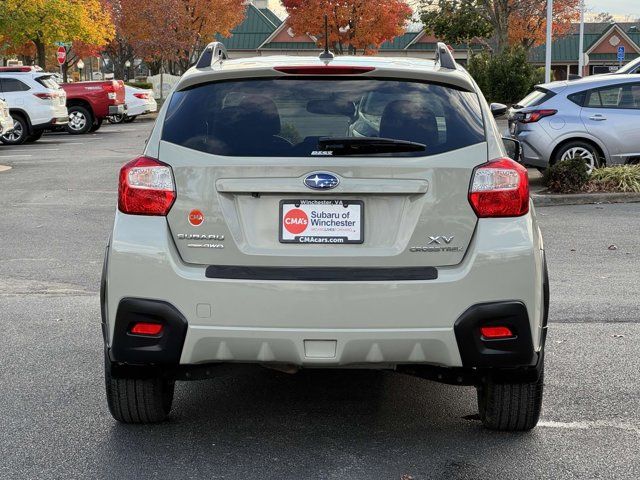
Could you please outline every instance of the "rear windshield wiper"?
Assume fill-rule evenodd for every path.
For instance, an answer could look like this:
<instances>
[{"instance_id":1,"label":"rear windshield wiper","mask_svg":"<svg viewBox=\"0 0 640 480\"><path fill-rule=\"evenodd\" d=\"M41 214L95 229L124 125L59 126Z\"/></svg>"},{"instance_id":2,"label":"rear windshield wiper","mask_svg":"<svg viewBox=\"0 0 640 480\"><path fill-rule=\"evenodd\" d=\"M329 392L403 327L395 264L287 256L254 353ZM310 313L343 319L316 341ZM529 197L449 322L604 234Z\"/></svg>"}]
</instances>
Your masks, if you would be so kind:
<instances>
[{"instance_id":1,"label":"rear windshield wiper","mask_svg":"<svg viewBox=\"0 0 640 480\"><path fill-rule=\"evenodd\" d=\"M332 152L331 154L336 156L345 155L373 154L378 153L409 152L417 152L426 150L426 145L424 144L402 140L376 137L321 137L318 141L318 147L320 151L327 152Z\"/></svg>"}]
</instances>

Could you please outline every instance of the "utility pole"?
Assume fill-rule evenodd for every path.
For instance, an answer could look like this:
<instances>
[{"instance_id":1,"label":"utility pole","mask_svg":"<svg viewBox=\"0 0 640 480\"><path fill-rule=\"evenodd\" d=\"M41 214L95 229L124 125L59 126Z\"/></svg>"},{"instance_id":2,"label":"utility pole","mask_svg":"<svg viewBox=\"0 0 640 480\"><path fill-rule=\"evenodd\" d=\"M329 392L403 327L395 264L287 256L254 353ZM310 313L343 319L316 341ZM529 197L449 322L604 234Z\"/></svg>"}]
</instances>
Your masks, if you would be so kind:
<instances>
[{"instance_id":1,"label":"utility pole","mask_svg":"<svg viewBox=\"0 0 640 480\"><path fill-rule=\"evenodd\" d=\"M549 83L551 80L551 67L552 45L552 28L553 6L553 0L547 0L547 15L546 38L546 44L545 67L545 83Z\"/></svg>"},{"instance_id":2,"label":"utility pole","mask_svg":"<svg viewBox=\"0 0 640 480\"><path fill-rule=\"evenodd\" d=\"M584 62L584 52L583 54L584 46L584 14L585 4L584 0L581 0L580 5L580 16L579 39L579 54L578 71L578 75L583 76Z\"/></svg>"}]
</instances>

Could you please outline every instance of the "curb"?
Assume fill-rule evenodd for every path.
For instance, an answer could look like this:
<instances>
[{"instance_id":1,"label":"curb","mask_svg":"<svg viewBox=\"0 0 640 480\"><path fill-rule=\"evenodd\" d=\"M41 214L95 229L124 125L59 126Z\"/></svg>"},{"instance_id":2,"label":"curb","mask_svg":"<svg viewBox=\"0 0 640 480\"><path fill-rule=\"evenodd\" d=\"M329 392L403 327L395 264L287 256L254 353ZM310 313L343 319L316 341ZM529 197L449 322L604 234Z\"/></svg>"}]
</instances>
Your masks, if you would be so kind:
<instances>
[{"instance_id":1,"label":"curb","mask_svg":"<svg viewBox=\"0 0 640 480\"><path fill-rule=\"evenodd\" d=\"M640 193L592 193L588 194L532 194L531 197L535 206L545 207L548 206L573 205L598 204L603 203L633 203L640 202Z\"/></svg>"}]
</instances>

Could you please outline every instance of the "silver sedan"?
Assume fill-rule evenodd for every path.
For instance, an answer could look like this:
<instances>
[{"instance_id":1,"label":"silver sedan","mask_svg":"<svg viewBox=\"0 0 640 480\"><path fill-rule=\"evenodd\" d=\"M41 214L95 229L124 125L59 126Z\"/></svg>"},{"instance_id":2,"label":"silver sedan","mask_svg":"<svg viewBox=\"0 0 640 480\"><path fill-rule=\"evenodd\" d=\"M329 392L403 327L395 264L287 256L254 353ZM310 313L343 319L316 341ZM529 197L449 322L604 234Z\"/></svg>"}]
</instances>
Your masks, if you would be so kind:
<instances>
[{"instance_id":1,"label":"silver sedan","mask_svg":"<svg viewBox=\"0 0 640 480\"><path fill-rule=\"evenodd\" d=\"M508 117L510 132L522 145L524 164L544 169L558 161L580 156L584 159L590 171L602 165L637 163L640 159L640 79L638 75L621 74L606 76L593 76L569 82L563 81L539 85L521 101L510 109Z\"/></svg>"}]
</instances>

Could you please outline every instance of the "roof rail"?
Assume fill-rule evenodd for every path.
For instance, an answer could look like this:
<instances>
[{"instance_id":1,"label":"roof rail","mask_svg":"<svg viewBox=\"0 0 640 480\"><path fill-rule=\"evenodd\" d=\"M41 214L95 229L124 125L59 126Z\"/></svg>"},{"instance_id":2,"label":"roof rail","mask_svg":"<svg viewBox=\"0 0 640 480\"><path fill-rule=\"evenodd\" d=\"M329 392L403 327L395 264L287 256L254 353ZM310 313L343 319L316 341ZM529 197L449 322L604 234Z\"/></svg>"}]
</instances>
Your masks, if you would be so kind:
<instances>
[{"instance_id":1,"label":"roof rail","mask_svg":"<svg viewBox=\"0 0 640 480\"><path fill-rule=\"evenodd\" d=\"M207 45L196 63L195 67L199 69L204 68L208 68L212 66L219 61L227 59L228 57L226 48L222 42L212 42Z\"/></svg>"},{"instance_id":2,"label":"roof rail","mask_svg":"<svg viewBox=\"0 0 640 480\"><path fill-rule=\"evenodd\" d=\"M442 42L438 42L436 48L435 57L435 61L443 68L451 69L456 70L456 63L452 53L446 44Z\"/></svg>"}]
</instances>

